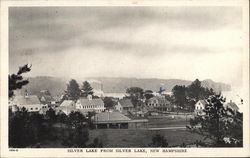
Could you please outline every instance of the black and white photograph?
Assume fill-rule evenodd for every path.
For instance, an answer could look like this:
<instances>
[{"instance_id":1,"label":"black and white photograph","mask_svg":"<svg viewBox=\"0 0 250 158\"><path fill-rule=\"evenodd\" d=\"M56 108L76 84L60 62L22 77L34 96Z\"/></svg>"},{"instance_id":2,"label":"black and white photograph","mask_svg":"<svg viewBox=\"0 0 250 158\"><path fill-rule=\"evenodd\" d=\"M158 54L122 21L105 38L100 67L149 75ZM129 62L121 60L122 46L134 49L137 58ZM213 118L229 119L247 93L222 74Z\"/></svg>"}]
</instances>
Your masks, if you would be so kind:
<instances>
[{"instance_id":1,"label":"black and white photograph","mask_svg":"<svg viewBox=\"0 0 250 158\"><path fill-rule=\"evenodd\" d=\"M48 149L52 148L67 149L100 149L112 150L116 148L130 150L137 148L134 152L145 153L145 148L168 149L186 149L193 148L197 149L222 148L242 149L249 143L244 134L243 126L249 114L248 88L249 83L245 83L244 76L247 72L245 59L246 55L244 41L244 19L242 6L198 6L183 5L179 6L53 6L8 6L8 52L3 52L8 55L8 65L7 69L8 81L8 105L0 105L8 107L7 129L8 133L8 148L15 150L22 149Z\"/></svg>"}]
</instances>

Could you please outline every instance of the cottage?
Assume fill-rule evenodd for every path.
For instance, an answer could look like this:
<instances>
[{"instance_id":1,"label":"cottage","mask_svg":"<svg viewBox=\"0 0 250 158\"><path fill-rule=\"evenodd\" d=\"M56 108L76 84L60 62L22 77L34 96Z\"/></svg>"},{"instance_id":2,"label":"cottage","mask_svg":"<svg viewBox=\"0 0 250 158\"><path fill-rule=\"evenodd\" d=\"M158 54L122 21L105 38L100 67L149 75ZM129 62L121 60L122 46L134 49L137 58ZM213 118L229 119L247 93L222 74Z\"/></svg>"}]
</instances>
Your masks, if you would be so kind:
<instances>
[{"instance_id":1,"label":"cottage","mask_svg":"<svg viewBox=\"0 0 250 158\"><path fill-rule=\"evenodd\" d=\"M194 109L195 114L200 115L205 115L205 112L202 110L204 110L206 105L207 105L207 101L205 100L199 100L195 105L195 111Z\"/></svg>"},{"instance_id":2,"label":"cottage","mask_svg":"<svg viewBox=\"0 0 250 158\"><path fill-rule=\"evenodd\" d=\"M43 113L48 110L48 106L46 105L41 104L41 103L37 96L35 95L30 95L26 94L25 96L14 96L14 98L11 102L11 107L15 107L13 108L12 109L13 113L14 112L19 109L19 110L23 108L24 108L29 112L36 112Z\"/></svg>"},{"instance_id":3,"label":"cottage","mask_svg":"<svg viewBox=\"0 0 250 158\"><path fill-rule=\"evenodd\" d=\"M76 109L82 112L82 113L86 113L87 114L89 112L95 112L99 113L104 111L105 109L103 100L99 98L92 98L92 95L88 95L88 97L86 98L81 98L77 100L76 105Z\"/></svg>"},{"instance_id":4,"label":"cottage","mask_svg":"<svg viewBox=\"0 0 250 158\"><path fill-rule=\"evenodd\" d=\"M69 115L72 111L76 111L75 102L71 100L64 100L61 105L57 108L56 109L57 114L58 112L62 112L66 114L67 115Z\"/></svg>"},{"instance_id":5,"label":"cottage","mask_svg":"<svg viewBox=\"0 0 250 158\"><path fill-rule=\"evenodd\" d=\"M155 96L147 100L145 104L146 104L146 106L162 111L171 111L172 108L170 102L163 96Z\"/></svg>"},{"instance_id":6,"label":"cottage","mask_svg":"<svg viewBox=\"0 0 250 158\"><path fill-rule=\"evenodd\" d=\"M41 92L40 90L39 96L38 94L39 99L42 104L53 105L57 104L56 103L56 100L53 98L48 90L42 90Z\"/></svg>"},{"instance_id":7,"label":"cottage","mask_svg":"<svg viewBox=\"0 0 250 158\"><path fill-rule=\"evenodd\" d=\"M128 114L128 112L133 110L134 107L130 99L126 98L119 100L117 104L116 106L115 104L115 110L116 110L124 114Z\"/></svg>"}]
</instances>

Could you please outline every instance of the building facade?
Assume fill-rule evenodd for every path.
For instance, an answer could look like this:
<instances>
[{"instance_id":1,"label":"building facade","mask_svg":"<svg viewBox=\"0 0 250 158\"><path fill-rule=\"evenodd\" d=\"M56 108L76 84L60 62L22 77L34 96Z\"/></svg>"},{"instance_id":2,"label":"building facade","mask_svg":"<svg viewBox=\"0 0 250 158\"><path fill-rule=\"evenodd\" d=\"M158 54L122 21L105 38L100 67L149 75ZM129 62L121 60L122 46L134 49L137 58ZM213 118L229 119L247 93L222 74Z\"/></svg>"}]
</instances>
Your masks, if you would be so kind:
<instances>
[{"instance_id":1,"label":"building facade","mask_svg":"<svg viewBox=\"0 0 250 158\"><path fill-rule=\"evenodd\" d=\"M148 120L146 119L131 119L124 115L119 112L102 112L104 113L99 113L92 117L92 123L94 124L96 129L101 128L126 128L124 129L133 128L147 128L148 124Z\"/></svg>"},{"instance_id":2,"label":"building facade","mask_svg":"<svg viewBox=\"0 0 250 158\"><path fill-rule=\"evenodd\" d=\"M145 102L145 105L154 109L156 109L160 111L171 111L172 107L169 101L163 96L155 96L149 99Z\"/></svg>"},{"instance_id":3,"label":"building facade","mask_svg":"<svg viewBox=\"0 0 250 158\"><path fill-rule=\"evenodd\" d=\"M76 105L76 109L80 109L78 110L82 111L86 113L89 112L95 112L99 113L105 111L104 103L102 99L98 98L92 98L92 95L88 95L88 97L86 98L81 98L77 100Z\"/></svg>"},{"instance_id":4,"label":"building facade","mask_svg":"<svg viewBox=\"0 0 250 158\"><path fill-rule=\"evenodd\" d=\"M119 100L117 104L116 106L115 104L115 110L116 110L124 114L126 114L130 111L132 111L134 107L130 99L126 98L122 98L124 99Z\"/></svg>"},{"instance_id":5,"label":"building facade","mask_svg":"<svg viewBox=\"0 0 250 158\"><path fill-rule=\"evenodd\" d=\"M56 108L56 113L61 112L66 113L64 114L69 115L72 111L76 111L75 102L71 100L64 100L59 107Z\"/></svg>"},{"instance_id":6,"label":"building facade","mask_svg":"<svg viewBox=\"0 0 250 158\"><path fill-rule=\"evenodd\" d=\"M46 105L42 104L36 95L29 95L27 94L23 96L14 96L13 100L10 103L11 108L12 106L12 111L14 112L18 110L22 110L20 109L24 108L29 112L36 112L43 113L47 111L48 109L48 105Z\"/></svg>"},{"instance_id":7,"label":"building facade","mask_svg":"<svg viewBox=\"0 0 250 158\"><path fill-rule=\"evenodd\" d=\"M194 109L195 114L200 115L205 115L205 112L202 110L204 110L206 105L207 105L207 101L205 100L199 100L195 105L195 111Z\"/></svg>"}]
</instances>

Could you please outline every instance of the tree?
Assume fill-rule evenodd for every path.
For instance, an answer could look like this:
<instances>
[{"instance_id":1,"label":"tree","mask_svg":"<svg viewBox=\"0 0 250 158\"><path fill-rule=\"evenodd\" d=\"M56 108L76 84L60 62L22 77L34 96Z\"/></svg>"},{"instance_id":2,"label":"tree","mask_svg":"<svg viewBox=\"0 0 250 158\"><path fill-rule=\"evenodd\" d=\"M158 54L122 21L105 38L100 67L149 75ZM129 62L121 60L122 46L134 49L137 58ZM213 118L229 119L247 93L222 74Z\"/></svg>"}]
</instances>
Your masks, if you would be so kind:
<instances>
[{"instance_id":1,"label":"tree","mask_svg":"<svg viewBox=\"0 0 250 158\"><path fill-rule=\"evenodd\" d=\"M206 99L211 95L215 94L215 93L212 88L208 89L210 88L205 88L201 86L201 82L197 79L195 81L191 83L192 84L187 87L187 96L189 99L190 100L194 100L196 102L199 100Z\"/></svg>"},{"instance_id":2,"label":"tree","mask_svg":"<svg viewBox=\"0 0 250 158\"><path fill-rule=\"evenodd\" d=\"M23 79L22 74L25 73L29 72L31 70L31 66L30 66L27 64L21 67L19 67L19 69L17 73L18 74L13 74L8 76L9 80L9 98L11 98L14 94L14 90L20 89L24 86L28 84L30 82L26 79Z\"/></svg>"},{"instance_id":3,"label":"tree","mask_svg":"<svg viewBox=\"0 0 250 158\"><path fill-rule=\"evenodd\" d=\"M81 91L81 96L83 97L87 97L89 95L93 95L93 89L90 84L89 82L85 81L84 80Z\"/></svg>"},{"instance_id":4,"label":"tree","mask_svg":"<svg viewBox=\"0 0 250 158\"><path fill-rule=\"evenodd\" d=\"M144 92L144 96L147 100L153 97L154 95L153 96L153 91L151 90L147 90Z\"/></svg>"},{"instance_id":5,"label":"tree","mask_svg":"<svg viewBox=\"0 0 250 158\"><path fill-rule=\"evenodd\" d=\"M16 112L11 114L9 117L9 146L12 147L18 148L22 148L34 145L40 141L44 138L45 133L41 132L44 130L43 121L43 116L37 113L28 113L26 109L22 107L22 109Z\"/></svg>"},{"instance_id":6,"label":"tree","mask_svg":"<svg viewBox=\"0 0 250 158\"><path fill-rule=\"evenodd\" d=\"M188 86L187 89L187 95L190 99L194 99L195 101L196 102L201 99L204 99L202 98L203 86L202 88L201 83L197 78L195 81L191 83L192 84Z\"/></svg>"},{"instance_id":7,"label":"tree","mask_svg":"<svg viewBox=\"0 0 250 158\"><path fill-rule=\"evenodd\" d=\"M63 144L69 147L81 148L86 147L86 143L89 139L88 137L89 135L88 130L85 125L79 124L77 124L75 128L70 130L68 136L66 136L63 140Z\"/></svg>"},{"instance_id":8,"label":"tree","mask_svg":"<svg viewBox=\"0 0 250 158\"><path fill-rule=\"evenodd\" d=\"M68 117L68 124L71 128L75 128L78 126L76 125L83 124L85 123L86 125L87 119L83 116L85 115L83 115L78 111L74 111L70 113Z\"/></svg>"},{"instance_id":9,"label":"tree","mask_svg":"<svg viewBox=\"0 0 250 158\"><path fill-rule=\"evenodd\" d=\"M149 144L150 147L168 147L168 143L165 137L160 135L161 134L157 134L153 136L152 139L152 143Z\"/></svg>"},{"instance_id":10,"label":"tree","mask_svg":"<svg viewBox=\"0 0 250 158\"><path fill-rule=\"evenodd\" d=\"M111 109L115 106L115 102L113 101L111 97L104 97L104 101L103 99L104 103L104 105L106 108L107 109Z\"/></svg>"},{"instance_id":11,"label":"tree","mask_svg":"<svg viewBox=\"0 0 250 158\"><path fill-rule=\"evenodd\" d=\"M53 123L57 120L57 116L55 112L56 111L51 108L50 107L48 111L46 111L46 117L48 118L49 122Z\"/></svg>"},{"instance_id":12,"label":"tree","mask_svg":"<svg viewBox=\"0 0 250 158\"><path fill-rule=\"evenodd\" d=\"M228 108L225 108L223 105L225 101L225 97L224 99L221 95L212 95L207 101L208 103L203 111L205 112L205 115L200 116L196 116L195 118L190 120L190 125L188 128L192 131L200 134L204 136L206 140L208 138L213 141L213 146L219 146L223 147L228 146L242 146L242 122L243 122L242 118L242 114L238 112L235 113L232 109Z\"/></svg>"},{"instance_id":13,"label":"tree","mask_svg":"<svg viewBox=\"0 0 250 158\"><path fill-rule=\"evenodd\" d=\"M140 105L140 99L143 99L143 89L139 87L132 87L127 89L126 88L126 93L129 94L129 98L130 98L133 105L136 106Z\"/></svg>"},{"instance_id":14,"label":"tree","mask_svg":"<svg viewBox=\"0 0 250 158\"><path fill-rule=\"evenodd\" d=\"M79 99L80 95L80 89L78 84L76 80L72 79L67 86L66 95L68 99L73 100L75 101Z\"/></svg>"},{"instance_id":15,"label":"tree","mask_svg":"<svg viewBox=\"0 0 250 158\"><path fill-rule=\"evenodd\" d=\"M187 102L186 93L186 88L187 87L183 86L176 85L172 90L172 91L174 98L174 102L178 107L179 108L183 108Z\"/></svg>"}]
</instances>

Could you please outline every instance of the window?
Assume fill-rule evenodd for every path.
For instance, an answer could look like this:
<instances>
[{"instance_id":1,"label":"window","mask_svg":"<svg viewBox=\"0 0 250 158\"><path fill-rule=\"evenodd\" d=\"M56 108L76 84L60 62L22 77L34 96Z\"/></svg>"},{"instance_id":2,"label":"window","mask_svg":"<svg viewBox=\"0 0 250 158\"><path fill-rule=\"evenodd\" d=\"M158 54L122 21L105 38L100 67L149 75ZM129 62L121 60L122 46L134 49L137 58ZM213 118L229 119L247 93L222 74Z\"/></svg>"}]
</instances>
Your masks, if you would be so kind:
<instances>
[{"instance_id":1,"label":"window","mask_svg":"<svg viewBox=\"0 0 250 158\"><path fill-rule=\"evenodd\" d=\"M37 106L35 109L38 110Z\"/></svg>"},{"instance_id":2,"label":"window","mask_svg":"<svg viewBox=\"0 0 250 158\"><path fill-rule=\"evenodd\" d=\"M33 110L33 108L30 108L30 110Z\"/></svg>"}]
</instances>

